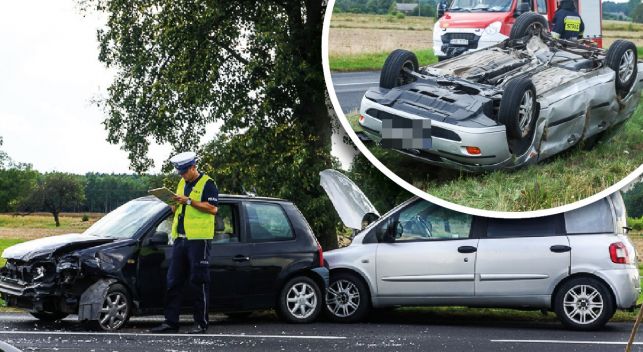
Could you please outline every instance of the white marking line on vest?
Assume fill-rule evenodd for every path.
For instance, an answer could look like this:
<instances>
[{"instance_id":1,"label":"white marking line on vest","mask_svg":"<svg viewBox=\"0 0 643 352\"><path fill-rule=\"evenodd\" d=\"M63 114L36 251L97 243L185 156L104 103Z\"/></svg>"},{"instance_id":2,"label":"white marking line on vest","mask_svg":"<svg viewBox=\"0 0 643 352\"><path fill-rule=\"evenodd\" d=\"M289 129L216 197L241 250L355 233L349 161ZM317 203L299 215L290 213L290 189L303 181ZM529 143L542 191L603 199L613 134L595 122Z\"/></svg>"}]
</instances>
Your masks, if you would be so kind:
<instances>
[{"instance_id":1,"label":"white marking line on vest","mask_svg":"<svg viewBox=\"0 0 643 352\"><path fill-rule=\"evenodd\" d=\"M332 85L336 86L343 86L360 85L369 85L378 83L380 82L360 82L356 83L349 83L335 84Z\"/></svg>"},{"instance_id":2,"label":"white marking line on vest","mask_svg":"<svg viewBox=\"0 0 643 352\"><path fill-rule=\"evenodd\" d=\"M532 343L555 344L577 344L600 345L625 345L628 343L624 341L593 341L571 340L490 340L491 342L502 343ZM643 342L634 342L635 345L643 345Z\"/></svg>"},{"instance_id":3,"label":"white marking line on vest","mask_svg":"<svg viewBox=\"0 0 643 352\"><path fill-rule=\"evenodd\" d=\"M225 337L236 338L260 338L283 339L307 339L336 340L345 339L348 337L342 336L325 336L303 335L262 335L240 334L165 334L139 333L117 333L85 332L63 331L0 331L0 335L50 335L61 335L68 336L72 335L85 336L98 336L115 337L135 336L158 337L205 337L220 338Z\"/></svg>"}]
</instances>

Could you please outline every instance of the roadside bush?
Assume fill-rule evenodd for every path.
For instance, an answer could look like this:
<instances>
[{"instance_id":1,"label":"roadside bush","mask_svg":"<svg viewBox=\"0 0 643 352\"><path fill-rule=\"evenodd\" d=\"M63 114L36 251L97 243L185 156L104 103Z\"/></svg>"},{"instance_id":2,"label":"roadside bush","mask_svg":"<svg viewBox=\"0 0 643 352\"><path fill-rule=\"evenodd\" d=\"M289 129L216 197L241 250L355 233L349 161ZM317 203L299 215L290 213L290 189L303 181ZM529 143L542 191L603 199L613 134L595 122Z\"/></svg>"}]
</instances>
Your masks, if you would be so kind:
<instances>
[{"instance_id":1,"label":"roadside bush","mask_svg":"<svg viewBox=\"0 0 643 352\"><path fill-rule=\"evenodd\" d=\"M89 221L89 217L88 214L85 213L85 215L84 213L81 219L82 222L86 222Z\"/></svg>"},{"instance_id":2,"label":"roadside bush","mask_svg":"<svg viewBox=\"0 0 643 352\"><path fill-rule=\"evenodd\" d=\"M400 12L399 12L394 16L398 19L403 19L405 18L405 14Z\"/></svg>"},{"instance_id":3,"label":"roadside bush","mask_svg":"<svg viewBox=\"0 0 643 352\"><path fill-rule=\"evenodd\" d=\"M632 229L632 231L643 231L643 217L639 218L628 218L627 222L629 227L633 228Z\"/></svg>"}]
</instances>

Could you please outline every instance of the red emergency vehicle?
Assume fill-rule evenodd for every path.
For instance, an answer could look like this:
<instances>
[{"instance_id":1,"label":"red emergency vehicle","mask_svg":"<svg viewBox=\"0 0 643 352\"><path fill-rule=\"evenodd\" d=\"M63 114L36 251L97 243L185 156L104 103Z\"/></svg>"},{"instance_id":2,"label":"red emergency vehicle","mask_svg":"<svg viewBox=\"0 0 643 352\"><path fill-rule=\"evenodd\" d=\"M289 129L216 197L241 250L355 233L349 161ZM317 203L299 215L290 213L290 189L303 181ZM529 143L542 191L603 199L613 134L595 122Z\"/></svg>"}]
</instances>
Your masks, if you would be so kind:
<instances>
[{"instance_id":1,"label":"red emergency vehicle","mask_svg":"<svg viewBox=\"0 0 643 352\"><path fill-rule=\"evenodd\" d=\"M474 51L494 45L508 38L512 27L518 17L523 13L532 11L543 16L551 24L557 5L557 0L453 0L443 16L435 22L433 34L433 47L435 55L442 59L456 56L468 51ZM592 40L602 47L602 22L601 0L574 0L585 25L584 38Z\"/></svg>"}]
</instances>

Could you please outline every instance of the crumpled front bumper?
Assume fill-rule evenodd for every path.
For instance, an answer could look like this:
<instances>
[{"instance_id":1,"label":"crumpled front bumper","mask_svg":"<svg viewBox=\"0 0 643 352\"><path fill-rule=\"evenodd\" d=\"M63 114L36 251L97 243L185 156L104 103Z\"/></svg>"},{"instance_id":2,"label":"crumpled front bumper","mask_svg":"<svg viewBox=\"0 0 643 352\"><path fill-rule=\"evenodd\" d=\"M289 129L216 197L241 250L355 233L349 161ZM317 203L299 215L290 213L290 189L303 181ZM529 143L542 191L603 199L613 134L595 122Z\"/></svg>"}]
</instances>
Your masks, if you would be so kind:
<instances>
[{"instance_id":1,"label":"crumpled front bumper","mask_svg":"<svg viewBox=\"0 0 643 352\"><path fill-rule=\"evenodd\" d=\"M63 294L54 283L21 283L13 282L4 278L0 278L0 295L9 307L21 308L32 312L49 311L58 311L72 313L76 312L77 299L73 297Z\"/></svg>"}]
</instances>

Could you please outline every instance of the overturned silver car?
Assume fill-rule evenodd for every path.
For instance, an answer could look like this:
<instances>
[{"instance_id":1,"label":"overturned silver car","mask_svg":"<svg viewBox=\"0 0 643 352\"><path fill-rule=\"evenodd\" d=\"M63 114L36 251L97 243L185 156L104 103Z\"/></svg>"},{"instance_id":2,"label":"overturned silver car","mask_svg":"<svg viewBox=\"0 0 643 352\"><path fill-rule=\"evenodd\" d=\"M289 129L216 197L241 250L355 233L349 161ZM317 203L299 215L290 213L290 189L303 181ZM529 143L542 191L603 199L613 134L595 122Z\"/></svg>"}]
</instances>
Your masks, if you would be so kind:
<instances>
[{"instance_id":1,"label":"overturned silver car","mask_svg":"<svg viewBox=\"0 0 643 352\"><path fill-rule=\"evenodd\" d=\"M419 67L415 53L399 49L390 54L381 73L379 87L369 89L362 98L359 121L365 136L383 146L429 163L470 171L478 171L518 167L545 159L582 142L585 147L592 147L606 131L631 117L639 104L643 64L638 62L636 45L628 41L616 40L607 51L581 42L552 39L545 29L547 25L543 17L533 13L525 13L518 18L509 39L493 47L466 54L427 67Z\"/></svg>"}]
</instances>

